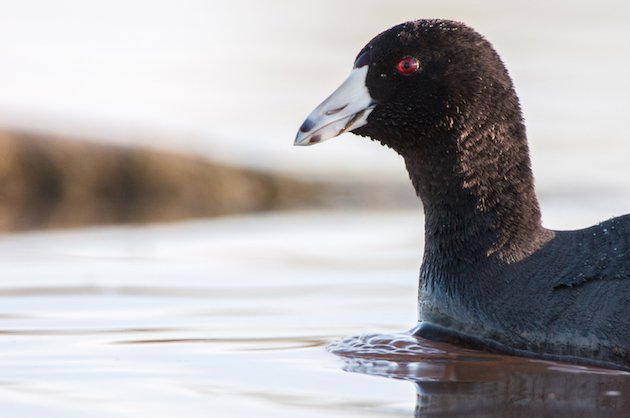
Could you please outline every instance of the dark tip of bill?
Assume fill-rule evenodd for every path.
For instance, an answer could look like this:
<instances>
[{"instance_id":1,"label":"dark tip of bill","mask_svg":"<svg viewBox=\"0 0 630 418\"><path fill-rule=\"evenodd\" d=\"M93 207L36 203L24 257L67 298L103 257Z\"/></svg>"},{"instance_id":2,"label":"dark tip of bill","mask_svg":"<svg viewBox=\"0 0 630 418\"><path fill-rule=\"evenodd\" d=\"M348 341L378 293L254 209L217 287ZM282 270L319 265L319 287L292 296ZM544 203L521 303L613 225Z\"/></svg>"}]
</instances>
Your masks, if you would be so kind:
<instances>
[{"instance_id":1,"label":"dark tip of bill","mask_svg":"<svg viewBox=\"0 0 630 418\"><path fill-rule=\"evenodd\" d=\"M320 142L321 141L321 137L319 135L315 135L309 139L309 144L315 144Z\"/></svg>"},{"instance_id":2,"label":"dark tip of bill","mask_svg":"<svg viewBox=\"0 0 630 418\"><path fill-rule=\"evenodd\" d=\"M370 55L369 51L365 51L367 52L362 53L356 60L354 64L354 68L360 68L364 66L369 64L370 59Z\"/></svg>"},{"instance_id":3,"label":"dark tip of bill","mask_svg":"<svg viewBox=\"0 0 630 418\"><path fill-rule=\"evenodd\" d=\"M300 126L299 131L304 133L308 132L313 128L314 124L310 119L306 119L302 125Z\"/></svg>"}]
</instances>

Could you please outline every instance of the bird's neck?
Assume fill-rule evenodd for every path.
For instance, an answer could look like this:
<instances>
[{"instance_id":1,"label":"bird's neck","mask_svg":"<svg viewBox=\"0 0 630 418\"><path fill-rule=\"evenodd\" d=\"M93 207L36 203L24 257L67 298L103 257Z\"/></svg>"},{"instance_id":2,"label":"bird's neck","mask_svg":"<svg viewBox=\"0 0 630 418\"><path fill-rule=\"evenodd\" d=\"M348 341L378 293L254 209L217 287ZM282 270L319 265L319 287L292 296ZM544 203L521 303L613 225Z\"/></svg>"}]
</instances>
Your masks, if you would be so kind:
<instances>
[{"instance_id":1,"label":"bird's neck","mask_svg":"<svg viewBox=\"0 0 630 418\"><path fill-rule=\"evenodd\" d=\"M420 145L404 152L405 162L416 192L423 202L425 217L425 263L429 262L434 266L472 265L491 258L502 263L509 263L521 260L535 251L551 238L552 233L542 227L539 207L535 193L524 126L521 122L509 124L505 122L478 126L474 129L443 133L415 143Z\"/></svg>"}]
</instances>

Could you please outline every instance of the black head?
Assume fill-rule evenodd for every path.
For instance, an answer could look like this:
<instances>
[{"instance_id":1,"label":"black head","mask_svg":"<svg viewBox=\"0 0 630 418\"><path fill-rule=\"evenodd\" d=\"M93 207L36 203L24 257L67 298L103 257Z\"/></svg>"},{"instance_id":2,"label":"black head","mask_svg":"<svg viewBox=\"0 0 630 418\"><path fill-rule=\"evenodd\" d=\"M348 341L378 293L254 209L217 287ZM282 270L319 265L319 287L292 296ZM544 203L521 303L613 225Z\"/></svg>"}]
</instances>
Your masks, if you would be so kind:
<instances>
[{"instance_id":1,"label":"black head","mask_svg":"<svg viewBox=\"0 0 630 418\"><path fill-rule=\"evenodd\" d=\"M437 137L442 139L475 123L483 123L486 118L498 112L520 119L520 111L512 83L502 62L490 44L480 35L462 23L442 20L419 20L398 25L376 36L358 53L351 77L306 119L296 139L296 144L304 145L319 142L347 131L376 139L403 154L407 148L420 146L417 142ZM358 98L362 106L352 106ZM360 83L364 86L366 92L360 92Z\"/></svg>"},{"instance_id":2,"label":"black head","mask_svg":"<svg viewBox=\"0 0 630 418\"><path fill-rule=\"evenodd\" d=\"M368 53L369 60L366 84L372 98L377 104L369 117L366 125L358 129L356 133L374 138L400 151L410 146L416 147L423 138L448 139L453 132L462 131L474 123L481 123L498 112L520 113L516 96L506 69L491 45L482 36L463 24L450 21L420 20L399 25L377 36L359 53L359 57ZM404 66L412 60L418 65L414 72L404 71Z\"/></svg>"}]
</instances>

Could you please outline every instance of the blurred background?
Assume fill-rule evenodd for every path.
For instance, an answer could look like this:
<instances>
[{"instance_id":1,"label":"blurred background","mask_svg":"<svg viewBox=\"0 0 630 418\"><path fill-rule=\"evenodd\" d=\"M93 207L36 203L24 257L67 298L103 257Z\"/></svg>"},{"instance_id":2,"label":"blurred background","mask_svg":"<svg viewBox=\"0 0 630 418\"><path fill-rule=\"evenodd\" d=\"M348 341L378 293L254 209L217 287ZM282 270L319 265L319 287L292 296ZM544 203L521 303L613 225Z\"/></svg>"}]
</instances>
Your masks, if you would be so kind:
<instances>
[{"instance_id":1,"label":"blurred background","mask_svg":"<svg viewBox=\"0 0 630 418\"><path fill-rule=\"evenodd\" d=\"M350 134L316 147L292 148L293 136L306 115L344 79L358 50L375 34L399 22L420 17L446 17L467 22L491 40L506 63L517 86L527 122L537 183L544 208L559 203L569 212L582 211L580 219L589 222L589 207L611 207L611 215L628 208L630 131L627 100L630 95L630 24L630 6L621 1L567 2L431 1L249 1L136 1L27 0L0 4L0 227L3 231L123 222L148 222L293 208L409 208L417 205L400 159L387 149ZM549 220L553 227L578 227L563 215Z\"/></svg>"}]
</instances>

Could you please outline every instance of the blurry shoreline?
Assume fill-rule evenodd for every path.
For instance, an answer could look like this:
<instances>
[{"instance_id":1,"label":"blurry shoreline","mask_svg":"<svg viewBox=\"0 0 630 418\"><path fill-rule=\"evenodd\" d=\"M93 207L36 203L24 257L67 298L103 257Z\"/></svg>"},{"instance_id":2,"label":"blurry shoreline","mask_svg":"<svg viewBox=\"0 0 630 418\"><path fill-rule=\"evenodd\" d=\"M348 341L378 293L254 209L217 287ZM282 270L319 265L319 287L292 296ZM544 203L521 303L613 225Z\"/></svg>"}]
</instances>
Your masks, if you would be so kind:
<instances>
[{"instance_id":1,"label":"blurry shoreline","mask_svg":"<svg viewBox=\"0 0 630 418\"><path fill-rule=\"evenodd\" d=\"M104 144L72 138L63 138L31 133L0 130L0 232L127 223L169 222L178 220L278 210L357 207L390 208L410 207L417 204L411 188L395 183L359 183L315 181L272 172L240 167L208 160L197 156L145 148Z\"/></svg>"}]
</instances>

